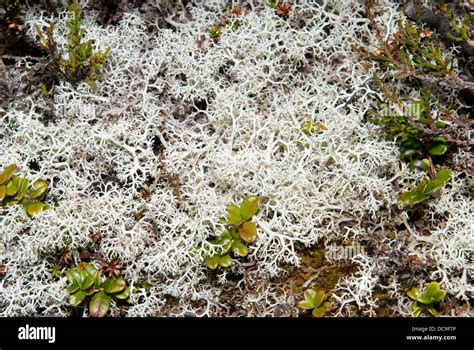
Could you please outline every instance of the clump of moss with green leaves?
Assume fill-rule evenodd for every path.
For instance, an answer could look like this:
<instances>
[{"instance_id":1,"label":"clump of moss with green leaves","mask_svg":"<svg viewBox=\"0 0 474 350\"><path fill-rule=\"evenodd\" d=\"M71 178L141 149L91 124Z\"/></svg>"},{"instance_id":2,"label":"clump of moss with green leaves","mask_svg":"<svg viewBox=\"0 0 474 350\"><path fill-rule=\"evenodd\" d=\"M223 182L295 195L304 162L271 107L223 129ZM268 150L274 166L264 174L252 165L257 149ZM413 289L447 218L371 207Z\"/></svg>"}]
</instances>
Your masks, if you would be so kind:
<instances>
[{"instance_id":1,"label":"clump of moss with green leaves","mask_svg":"<svg viewBox=\"0 0 474 350\"><path fill-rule=\"evenodd\" d=\"M3 207L10 207L16 205L21 205L29 217L31 217L50 207L44 202L48 189L48 184L44 179L39 179L30 184L30 180L17 176L13 176L18 166L15 164L10 164L0 175L0 205Z\"/></svg>"},{"instance_id":2,"label":"clump of moss with green leaves","mask_svg":"<svg viewBox=\"0 0 474 350\"><path fill-rule=\"evenodd\" d=\"M68 301L71 306L78 307L88 304L89 315L93 317L104 317L107 313L110 307L111 302L113 298L120 300L129 301L130 293L130 288L124 279L119 277L111 277L102 281L100 271L90 263L82 262L75 267L66 271L66 275L70 284L67 290L69 295Z\"/></svg>"},{"instance_id":3,"label":"clump of moss with green leaves","mask_svg":"<svg viewBox=\"0 0 474 350\"><path fill-rule=\"evenodd\" d=\"M110 48L107 48L104 52L96 51L93 46L93 40L83 41L87 31L83 27L83 21L78 2L75 0L68 8L70 12L70 16L66 25L69 30L67 37L66 51L67 55L61 53L53 37L55 24L51 23L44 33L37 27L37 34L41 41L40 45L42 49L49 53L51 60L51 69L53 74L58 77L75 85L82 81L86 81L89 85L94 86L96 82L101 76L101 70L107 58Z\"/></svg>"},{"instance_id":4,"label":"clump of moss with green leaves","mask_svg":"<svg viewBox=\"0 0 474 350\"><path fill-rule=\"evenodd\" d=\"M248 253L248 245L254 242L257 237L257 229L255 224L251 220L259 211L260 197L255 195L248 195L242 202L240 206L232 204L227 207L227 218L221 218L221 222L226 226L226 230L218 237L209 243L218 248L215 254L208 254L209 248L204 248L204 261L207 267L213 270L220 266L224 268L231 266L233 260L231 254L237 257L245 257Z\"/></svg>"}]
</instances>

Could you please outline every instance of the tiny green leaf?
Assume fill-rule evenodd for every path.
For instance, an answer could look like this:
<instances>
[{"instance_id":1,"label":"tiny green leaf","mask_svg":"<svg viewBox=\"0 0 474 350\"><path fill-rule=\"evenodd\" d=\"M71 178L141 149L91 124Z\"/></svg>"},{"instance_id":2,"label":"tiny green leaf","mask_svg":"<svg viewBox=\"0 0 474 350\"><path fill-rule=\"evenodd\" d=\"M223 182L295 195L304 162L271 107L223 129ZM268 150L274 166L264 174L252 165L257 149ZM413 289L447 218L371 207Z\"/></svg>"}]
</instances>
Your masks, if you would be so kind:
<instances>
[{"instance_id":1,"label":"tiny green leaf","mask_svg":"<svg viewBox=\"0 0 474 350\"><path fill-rule=\"evenodd\" d=\"M83 290L79 290L69 296L68 301L71 306L75 307L79 306L86 297L87 296L86 292L82 291Z\"/></svg>"},{"instance_id":2,"label":"tiny green leaf","mask_svg":"<svg viewBox=\"0 0 474 350\"><path fill-rule=\"evenodd\" d=\"M78 280L78 284L81 290L85 291L89 289L93 284L94 283L94 279L90 276L88 272L84 270L80 270L79 273L80 278Z\"/></svg>"},{"instance_id":3,"label":"tiny green leaf","mask_svg":"<svg viewBox=\"0 0 474 350\"><path fill-rule=\"evenodd\" d=\"M86 262L82 262L78 264L76 268L78 271L83 270L88 271L86 272L90 275L94 275L97 271L98 273L98 269L93 266L92 264Z\"/></svg>"},{"instance_id":4,"label":"tiny green leaf","mask_svg":"<svg viewBox=\"0 0 474 350\"><path fill-rule=\"evenodd\" d=\"M18 178L18 182L17 187L18 187L18 191L15 197L15 200L20 201L25 195L28 189L29 184L29 180L27 179L22 178Z\"/></svg>"},{"instance_id":5,"label":"tiny green leaf","mask_svg":"<svg viewBox=\"0 0 474 350\"><path fill-rule=\"evenodd\" d=\"M256 240L257 234L256 227L254 223L249 221L245 221L239 228L239 232L240 236L245 242L250 243L254 242Z\"/></svg>"},{"instance_id":6,"label":"tiny green leaf","mask_svg":"<svg viewBox=\"0 0 474 350\"><path fill-rule=\"evenodd\" d=\"M242 219L246 221L251 219L258 211L258 207L260 202L260 200L259 196L254 195L250 195L245 198L241 204L240 209L240 215Z\"/></svg>"},{"instance_id":7,"label":"tiny green leaf","mask_svg":"<svg viewBox=\"0 0 474 350\"><path fill-rule=\"evenodd\" d=\"M248 247L241 242L239 241L234 241L231 248L232 251L235 255L243 257L247 256L248 252Z\"/></svg>"},{"instance_id":8,"label":"tiny green leaf","mask_svg":"<svg viewBox=\"0 0 474 350\"><path fill-rule=\"evenodd\" d=\"M76 280L74 280L71 285L67 288L68 294L72 294L79 290L79 286Z\"/></svg>"},{"instance_id":9,"label":"tiny green leaf","mask_svg":"<svg viewBox=\"0 0 474 350\"><path fill-rule=\"evenodd\" d=\"M446 153L448 149L448 143L446 139L442 136L436 136L432 141L429 147L428 152L432 155L438 156L442 155Z\"/></svg>"},{"instance_id":10,"label":"tiny green leaf","mask_svg":"<svg viewBox=\"0 0 474 350\"><path fill-rule=\"evenodd\" d=\"M304 292L304 296L305 300L310 300L313 304L314 299L316 295L316 291L313 289L308 289Z\"/></svg>"},{"instance_id":11,"label":"tiny green leaf","mask_svg":"<svg viewBox=\"0 0 474 350\"><path fill-rule=\"evenodd\" d=\"M321 308L325 309L326 313L327 312L331 311L332 307L332 306L331 302L330 302L327 301L323 303L321 307Z\"/></svg>"},{"instance_id":12,"label":"tiny green leaf","mask_svg":"<svg viewBox=\"0 0 474 350\"><path fill-rule=\"evenodd\" d=\"M320 307L324 300L325 300L326 296L323 290L317 290L313 298L313 303L315 306L316 307Z\"/></svg>"},{"instance_id":13,"label":"tiny green leaf","mask_svg":"<svg viewBox=\"0 0 474 350\"><path fill-rule=\"evenodd\" d=\"M448 149L448 146L443 144L439 144L429 148L428 152L432 155L438 156L442 155L446 153Z\"/></svg>"},{"instance_id":14,"label":"tiny green leaf","mask_svg":"<svg viewBox=\"0 0 474 350\"><path fill-rule=\"evenodd\" d=\"M419 289L414 287L408 291L407 294L410 298L416 301L418 298Z\"/></svg>"},{"instance_id":15,"label":"tiny green leaf","mask_svg":"<svg viewBox=\"0 0 474 350\"><path fill-rule=\"evenodd\" d=\"M232 242L233 240L230 232L228 231L224 231L214 243L220 245L225 252L227 252L230 248L231 250Z\"/></svg>"},{"instance_id":16,"label":"tiny green leaf","mask_svg":"<svg viewBox=\"0 0 474 350\"><path fill-rule=\"evenodd\" d=\"M43 195L47 191L48 187L48 185L46 181L40 179L35 181L32 186L28 191L28 195L31 199L35 199Z\"/></svg>"},{"instance_id":17,"label":"tiny green leaf","mask_svg":"<svg viewBox=\"0 0 474 350\"><path fill-rule=\"evenodd\" d=\"M32 217L38 214L42 211L44 207L44 203L40 202L34 202L32 203L31 203L26 206L26 210L29 216Z\"/></svg>"},{"instance_id":18,"label":"tiny green leaf","mask_svg":"<svg viewBox=\"0 0 474 350\"><path fill-rule=\"evenodd\" d=\"M232 263L232 259L230 255L228 254L222 255L224 256L219 257L219 265L225 268L230 266Z\"/></svg>"},{"instance_id":19,"label":"tiny green leaf","mask_svg":"<svg viewBox=\"0 0 474 350\"><path fill-rule=\"evenodd\" d=\"M427 286L425 290L420 294L417 300L422 303L425 304L430 304L435 302L439 302L445 297L446 293L446 291L440 289L440 285L436 282L432 282L427 285Z\"/></svg>"},{"instance_id":20,"label":"tiny green leaf","mask_svg":"<svg viewBox=\"0 0 474 350\"><path fill-rule=\"evenodd\" d=\"M217 268L219 266L219 262L220 262L219 256L215 255L217 256L208 257L204 260L207 267L213 270Z\"/></svg>"},{"instance_id":21,"label":"tiny green leaf","mask_svg":"<svg viewBox=\"0 0 474 350\"><path fill-rule=\"evenodd\" d=\"M227 219L227 223L231 225L238 225L244 221L240 214L240 208L235 205L231 205L227 206L227 211L228 215Z\"/></svg>"},{"instance_id":22,"label":"tiny green leaf","mask_svg":"<svg viewBox=\"0 0 474 350\"><path fill-rule=\"evenodd\" d=\"M10 164L0 175L0 185L2 185L6 183L10 179L17 168L16 164Z\"/></svg>"},{"instance_id":23,"label":"tiny green leaf","mask_svg":"<svg viewBox=\"0 0 474 350\"><path fill-rule=\"evenodd\" d=\"M425 307L428 312L434 316L438 315L437 314L437 311L435 307L432 305L428 305Z\"/></svg>"},{"instance_id":24,"label":"tiny green leaf","mask_svg":"<svg viewBox=\"0 0 474 350\"><path fill-rule=\"evenodd\" d=\"M438 180L443 182L446 183L451 180L452 175L451 171L448 169L440 169L437 174L435 178L435 180Z\"/></svg>"},{"instance_id":25,"label":"tiny green leaf","mask_svg":"<svg viewBox=\"0 0 474 350\"><path fill-rule=\"evenodd\" d=\"M311 309L315 308L314 304L313 304L312 300L305 299L299 303L299 307L305 309Z\"/></svg>"},{"instance_id":26,"label":"tiny green leaf","mask_svg":"<svg viewBox=\"0 0 474 350\"><path fill-rule=\"evenodd\" d=\"M68 269L65 274L66 274L67 279L72 283L78 283L78 281L80 278L78 271L75 269Z\"/></svg>"},{"instance_id":27,"label":"tiny green leaf","mask_svg":"<svg viewBox=\"0 0 474 350\"><path fill-rule=\"evenodd\" d=\"M411 158L417 155L422 155L423 153L423 148L422 144L418 140L410 138L402 142L399 148L401 158Z\"/></svg>"},{"instance_id":28,"label":"tiny green leaf","mask_svg":"<svg viewBox=\"0 0 474 350\"><path fill-rule=\"evenodd\" d=\"M414 192L405 192L399 195L398 200L404 205L408 204L406 203L410 203L413 205L420 203L428 199L428 197L424 194L417 191L412 191Z\"/></svg>"},{"instance_id":29,"label":"tiny green leaf","mask_svg":"<svg viewBox=\"0 0 474 350\"><path fill-rule=\"evenodd\" d=\"M430 194L443 187L444 187L445 183L442 181L438 180L434 179L436 180L431 180L428 182L428 186L425 188L424 193L425 194Z\"/></svg>"},{"instance_id":30,"label":"tiny green leaf","mask_svg":"<svg viewBox=\"0 0 474 350\"><path fill-rule=\"evenodd\" d=\"M104 282L103 287L105 292L109 294L112 294L120 292L126 287L126 283L124 279L122 278L109 278Z\"/></svg>"},{"instance_id":31,"label":"tiny green leaf","mask_svg":"<svg viewBox=\"0 0 474 350\"><path fill-rule=\"evenodd\" d=\"M89 313L91 317L104 317L107 313L109 309L111 300L110 296L103 292L98 292L92 297L90 302L89 305Z\"/></svg>"},{"instance_id":32,"label":"tiny green leaf","mask_svg":"<svg viewBox=\"0 0 474 350\"><path fill-rule=\"evenodd\" d=\"M123 291L120 292L113 295L115 297L121 300L125 300L125 299L129 298L130 294L130 289L128 286L124 288Z\"/></svg>"},{"instance_id":33,"label":"tiny green leaf","mask_svg":"<svg viewBox=\"0 0 474 350\"><path fill-rule=\"evenodd\" d=\"M11 182L8 182L6 190L6 195L11 196L15 195L18 191L18 188L14 181L9 181Z\"/></svg>"},{"instance_id":34,"label":"tiny green leaf","mask_svg":"<svg viewBox=\"0 0 474 350\"><path fill-rule=\"evenodd\" d=\"M323 317L327 312L331 310L332 306L328 301L321 306L313 309L312 313L313 317Z\"/></svg>"}]
</instances>

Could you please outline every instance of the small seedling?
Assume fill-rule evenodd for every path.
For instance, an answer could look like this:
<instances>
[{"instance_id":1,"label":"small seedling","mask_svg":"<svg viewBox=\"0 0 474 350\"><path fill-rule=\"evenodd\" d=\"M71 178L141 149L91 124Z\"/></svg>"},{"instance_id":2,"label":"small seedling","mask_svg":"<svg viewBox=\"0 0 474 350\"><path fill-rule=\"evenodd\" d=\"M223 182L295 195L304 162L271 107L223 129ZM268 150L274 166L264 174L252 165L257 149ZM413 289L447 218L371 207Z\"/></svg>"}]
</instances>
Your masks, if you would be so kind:
<instances>
[{"instance_id":1,"label":"small seedling","mask_svg":"<svg viewBox=\"0 0 474 350\"><path fill-rule=\"evenodd\" d=\"M13 175L17 169L17 164L10 164L0 175L0 205L3 207L9 207L17 204L22 205L25 211L29 217L31 217L50 207L43 202L48 190L48 185L46 181L41 179L37 180L30 185L29 179L19 177Z\"/></svg>"},{"instance_id":2,"label":"small seedling","mask_svg":"<svg viewBox=\"0 0 474 350\"><path fill-rule=\"evenodd\" d=\"M92 40L83 41L86 31L82 27L83 21L77 0L74 0L73 4L68 7L70 13L67 27L69 30L66 47L67 53L67 58L65 59L63 54L59 52L57 45L53 38L54 28L54 23L50 24L45 33L36 28L37 34L41 41L40 46L51 55L52 62L52 73L74 85L84 80L93 87L101 75L100 70L104 63L110 50L110 47L103 52L94 52Z\"/></svg>"},{"instance_id":3,"label":"small seedling","mask_svg":"<svg viewBox=\"0 0 474 350\"><path fill-rule=\"evenodd\" d=\"M101 280L100 271L91 264L84 262L80 262L76 267L66 271L67 280L71 283L67 290L70 295L68 301L71 306L78 307L88 303L89 309L89 315L93 317L104 317L108 312L112 298L129 301L130 288L123 278L114 277L108 278L102 283Z\"/></svg>"},{"instance_id":4,"label":"small seedling","mask_svg":"<svg viewBox=\"0 0 474 350\"><path fill-rule=\"evenodd\" d=\"M204 262L211 269L215 269L220 266L225 268L230 266L232 262L231 254L240 257L245 257L248 253L248 245L254 242L257 237L257 229L255 224L250 220L258 213L260 200L259 196L253 195L248 195L242 202L240 206L231 204L227 208L227 217L221 219L221 222L226 225L227 229L217 238L210 243L218 247L216 254L210 255L205 253Z\"/></svg>"},{"instance_id":5,"label":"small seedling","mask_svg":"<svg viewBox=\"0 0 474 350\"><path fill-rule=\"evenodd\" d=\"M427 179L422 180L417 186L414 191L403 192L398 199L400 203L404 206L409 203L415 205L425 201L429 199L431 194L443 187L451 178L451 171L448 169L440 169L433 180Z\"/></svg>"},{"instance_id":6,"label":"small seedling","mask_svg":"<svg viewBox=\"0 0 474 350\"><path fill-rule=\"evenodd\" d=\"M315 317L322 317L328 312L332 309L332 305L330 301L326 301L327 297L326 293L321 290L307 289L304 293L304 300L299 303L299 307L306 310L312 310L312 315Z\"/></svg>"},{"instance_id":7,"label":"small seedling","mask_svg":"<svg viewBox=\"0 0 474 350\"><path fill-rule=\"evenodd\" d=\"M437 311L434 304L442 301L446 295L446 291L442 290L437 282L430 282L422 293L418 288L413 288L408 291L407 294L414 301L410 308L410 310L414 317L418 317L424 310L428 311L431 315L435 316L437 315Z\"/></svg>"}]
</instances>

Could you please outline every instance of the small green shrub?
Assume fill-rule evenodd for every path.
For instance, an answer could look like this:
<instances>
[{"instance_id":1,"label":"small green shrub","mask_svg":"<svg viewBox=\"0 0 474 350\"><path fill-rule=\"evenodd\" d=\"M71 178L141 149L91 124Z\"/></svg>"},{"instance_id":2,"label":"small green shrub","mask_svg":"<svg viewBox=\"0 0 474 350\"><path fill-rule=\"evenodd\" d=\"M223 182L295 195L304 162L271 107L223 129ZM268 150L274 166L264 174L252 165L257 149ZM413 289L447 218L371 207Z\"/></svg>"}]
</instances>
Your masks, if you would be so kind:
<instances>
[{"instance_id":1,"label":"small green shrub","mask_svg":"<svg viewBox=\"0 0 474 350\"><path fill-rule=\"evenodd\" d=\"M10 164L0 175L0 203L2 207L17 205L15 204L22 205L28 216L31 217L50 207L43 202L45 198L48 190L48 185L46 181L41 179L37 180L30 185L29 179L13 176L17 168L16 164Z\"/></svg>"},{"instance_id":2,"label":"small green shrub","mask_svg":"<svg viewBox=\"0 0 474 350\"><path fill-rule=\"evenodd\" d=\"M413 191L408 191L401 194L398 199L400 203L404 206L409 203L415 205L425 201L429 199L431 194L443 187L450 180L452 175L450 169L440 169L434 179L425 179L420 182Z\"/></svg>"},{"instance_id":3,"label":"small green shrub","mask_svg":"<svg viewBox=\"0 0 474 350\"><path fill-rule=\"evenodd\" d=\"M381 92L381 103L390 102L391 105L397 105L403 109L402 115L388 112L385 104L385 112L376 111L368 118L370 122L382 126L388 138L395 138L399 142L401 158L409 162L411 168L426 169L426 163L433 174L433 162L443 162L450 149L460 146L467 148L469 131L468 116L461 114L456 107L457 103L446 99L444 89L472 89L472 84L456 72L455 65L442 42L439 34L426 30L422 24L400 18L398 31L386 39L374 18L373 9L376 1L366 0L366 12L378 41L378 47L370 54L362 49L363 54L378 68L372 80L377 90ZM406 109L404 100L411 98L405 94L408 86L409 91L420 90L421 99L415 101Z\"/></svg>"},{"instance_id":4,"label":"small green shrub","mask_svg":"<svg viewBox=\"0 0 474 350\"><path fill-rule=\"evenodd\" d=\"M130 288L124 279L116 277L108 278L101 282L100 271L91 264L84 262L80 262L76 267L65 271L70 284L67 290L69 295L68 301L71 306L78 307L88 303L89 311L89 315L93 317L104 317L108 312L112 298L129 301Z\"/></svg>"},{"instance_id":5,"label":"small green shrub","mask_svg":"<svg viewBox=\"0 0 474 350\"><path fill-rule=\"evenodd\" d=\"M299 303L299 307L306 310L312 310L312 315L315 317L320 317L324 316L327 312L331 311L332 307L332 302L326 301L327 297L326 293L321 290L307 289L304 293L304 300Z\"/></svg>"},{"instance_id":6,"label":"small green shrub","mask_svg":"<svg viewBox=\"0 0 474 350\"><path fill-rule=\"evenodd\" d=\"M50 54L52 61L52 73L74 85L82 81L86 81L89 85L94 86L96 82L101 76L100 70L105 62L110 49L108 47L105 52L94 52L92 40L83 41L86 31L81 28L83 23L78 2L74 0L73 4L69 6L70 16L67 25L68 31L66 48L67 54L67 58L63 58L64 55L59 52L57 45L53 39L54 27L54 23L50 24L45 33L43 33L36 27L37 34L41 41L41 47Z\"/></svg>"},{"instance_id":7,"label":"small green shrub","mask_svg":"<svg viewBox=\"0 0 474 350\"><path fill-rule=\"evenodd\" d=\"M387 106L383 106L383 116L370 117L369 121L377 125L382 126L385 133L388 137L399 139L399 144L400 158L409 162L411 168L421 167L424 171L428 169L418 160L423 159L425 163L430 161L425 157L437 157L445 155L449 149L449 143L445 136L436 134L443 131L445 124L440 121L433 118L430 111L428 98L426 95L421 99L413 102L408 109L407 115L398 115L390 110Z\"/></svg>"},{"instance_id":8,"label":"small green shrub","mask_svg":"<svg viewBox=\"0 0 474 350\"><path fill-rule=\"evenodd\" d=\"M248 245L254 242L257 237L257 230L256 226L251 220L259 211L260 198L255 195L250 195L245 198L239 206L231 204L227 208L227 217L220 220L226 225L226 230L217 238L210 243L218 247L216 254L210 255L205 251L204 254L204 263L211 269L215 269L220 266L225 268L230 266L232 262L231 254L240 257L245 257L248 253Z\"/></svg>"},{"instance_id":9,"label":"small green shrub","mask_svg":"<svg viewBox=\"0 0 474 350\"><path fill-rule=\"evenodd\" d=\"M442 77L454 74L454 69L452 63L436 40L431 37L433 33L426 30L420 25L418 25L408 20L399 20L399 30L394 35L391 41L388 43L383 42L381 47L372 55L372 59L381 63L389 71L391 76L401 79L411 76L415 77L428 76Z\"/></svg>"},{"instance_id":10,"label":"small green shrub","mask_svg":"<svg viewBox=\"0 0 474 350\"><path fill-rule=\"evenodd\" d=\"M423 311L428 311L431 315L435 316L437 315L437 311L434 304L442 301L446 295L446 291L442 290L437 282L430 282L422 292L417 288L413 288L408 291L407 294L414 302L410 307L410 311L411 311L414 317L418 317Z\"/></svg>"}]
</instances>

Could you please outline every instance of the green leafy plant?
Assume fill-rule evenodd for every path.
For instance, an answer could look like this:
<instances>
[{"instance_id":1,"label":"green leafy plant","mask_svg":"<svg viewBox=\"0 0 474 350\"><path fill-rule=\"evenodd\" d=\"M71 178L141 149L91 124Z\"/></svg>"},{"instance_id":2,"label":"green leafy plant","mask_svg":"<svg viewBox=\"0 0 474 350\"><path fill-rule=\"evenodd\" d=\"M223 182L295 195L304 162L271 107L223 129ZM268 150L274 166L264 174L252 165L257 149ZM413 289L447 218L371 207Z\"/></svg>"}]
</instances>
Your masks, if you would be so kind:
<instances>
[{"instance_id":1,"label":"green leafy plant","mask_svg":"<svg viewBox=\"0 0 474 350\"><path fill-rule=\"evenodd\" d=\"M401 204L405 206L409 203L415 205L425 201L429 199L431 194L443 187L450 180L452 175L450 169L440 169L434 179L424 179L416 186L415 190L411 191L404 192L400 195L398 199Z\"/></svg>"},{"instance_id":2,"label":"green leafy plant","mask_svg":"<svg viewBox=\"0 0 474 350\"><path fill-rule=\"evenodd\" d=\"M435 316L437 315L437 311L434 304L442 301L446 295L446 291L442 290L437 282L430 282L422 292L417 288L413 288L407 291L407 295L415 302L410 306L410 310L414 317L418 317L423 311L428 311L431 315Z\"/></svg>"},{"instance_id":3,"label":"green leafy plant","mask_svg":"<svg viewBox=\"0 0 474 350\"><path fill-rule=\"evenodd\" d=\"M78 307L88 303L89 311L89 315L93 317L104 317L108 312L112 298L129 301L130 288L123 278L114 277L108 278L102 283L101 278L100 271L91 264L84 262L80 262L76 267L66 271L66 276L70 284L67 290L69 295L68 301L71 306Z\"/></svg>"},{"instance_id":4,"label":"green leafy plant","mask_svg":"<svg viewBox=\"0 0 474 350\"><path fill-rule=\"evenodd\" d=\"M436 134L444 128L445 124L440 121L433 118L430 111L427 93L425 96L419 100L415 101L409 106L407 115L397 115L393 112L385 105L383 109L383 117L370 117L369 119L372 123L383 126L384 130L387 136L400 139L399 144L400 158L409 162L411 168L421 168L428 171L429 165L429 160L425 157L435 157L442 156L448 152L449 148L449 143L445 136ZM423 162L418 161L423 158ZM428 162L428 167L424 166Z\"/></svg>"},{"instance_id":5,"label":"green leafy plant","mask_svg":"<svg viewBox=\"0 0 474 350\"><path fill-rule=\"evenodd\" d=\"M63 58L64 55L59 52L57 45L53 39L54 27L54 23L50 24L44 33L36 27L37 34L41 41L41 47L50 54L52 61L52 73L74 85L82 81L86 81L89 85L94 86L96 81L101 77L101 69L111 48L107 48L104 52L98 52L94 51L92 40L83 41L86 31L82 27L83 21L77 0L74 0L73 4L68 7L70 14L67 24L69 31L66 44L67 58Z\"/></svg>"},{"instance_id":6,"label":"green leafy plant","mask_svg":"<svg viewBox=\"0 0 474 350\"><path fill-rule=\"evenodd\" d=\"M15 204L22 205L27 215L31 217L50 207L43 202L45 198L48 190L48 185L46 181L41 179L37 180L30 185L29 179L13 176L18 166L15 164L10 164L0 175L0 203L2 207L17 205Z\"/></svg>"},{"instance_id":7,"label":"green leafy plant","mask_svg":"<svg viewBox=\"0 0 474 350\"><path fill-rule=\"evenodd\" d=\"M248 253L248 245L254 242L257 237L257 230L256 225L250 220L259 212L260 197L255 195L248 195L239 206L232 204L227 207L227 217L220 220L226 225L226 230L217 238L210 243L218 247L216 253L211 255L205 251L204 262L211 269L215 269L220 266L225 268L230 266L232 262L231 254L240 257L245 257Z\"/></svg>"},{"instance_id":8,"label":"green leafy plant","mask_svg":"<svg viewBox=\"0 0 474 350\"><path fill-rule=\"evenodd\" d=\"M330 301L326 301L327 297L326 293L321 290L307 289L304 293L304 300L299 303L299 307L306 310L312 310L312 315L315 317L321 317L323 316L332 309L332 305Z\"/></svg>"}]
</instances>

